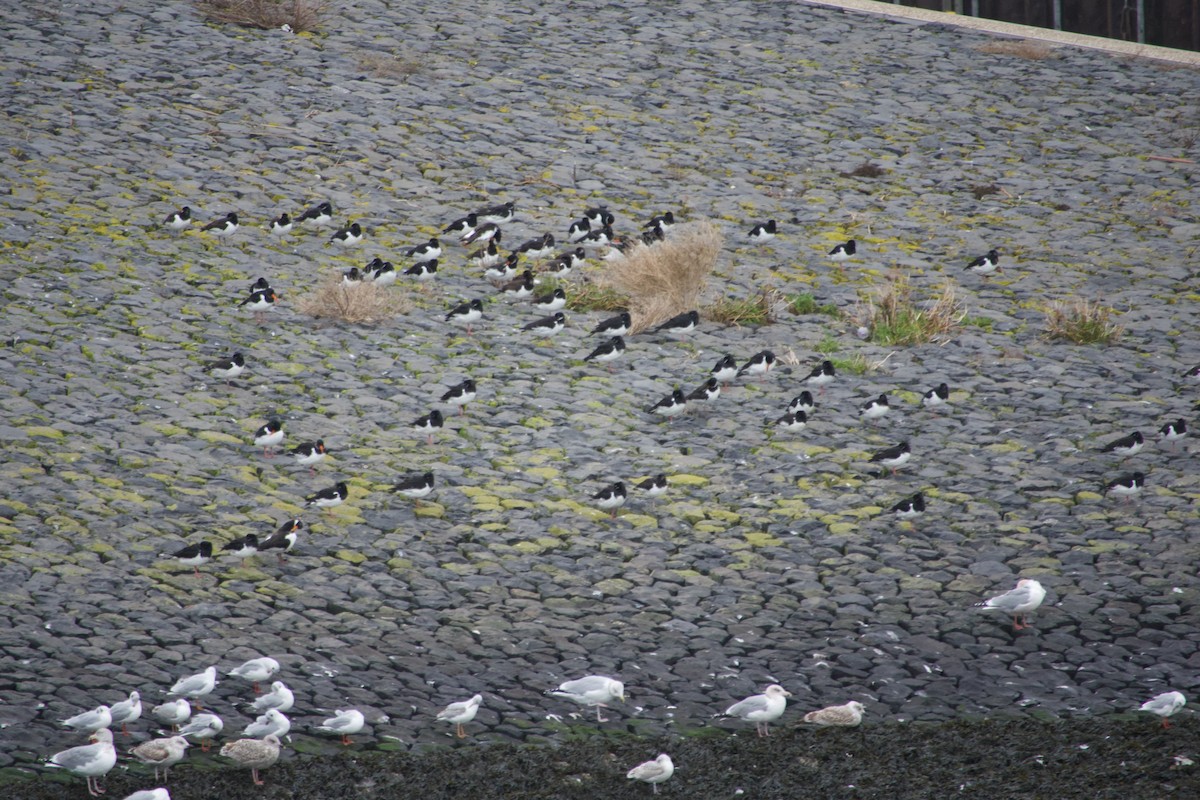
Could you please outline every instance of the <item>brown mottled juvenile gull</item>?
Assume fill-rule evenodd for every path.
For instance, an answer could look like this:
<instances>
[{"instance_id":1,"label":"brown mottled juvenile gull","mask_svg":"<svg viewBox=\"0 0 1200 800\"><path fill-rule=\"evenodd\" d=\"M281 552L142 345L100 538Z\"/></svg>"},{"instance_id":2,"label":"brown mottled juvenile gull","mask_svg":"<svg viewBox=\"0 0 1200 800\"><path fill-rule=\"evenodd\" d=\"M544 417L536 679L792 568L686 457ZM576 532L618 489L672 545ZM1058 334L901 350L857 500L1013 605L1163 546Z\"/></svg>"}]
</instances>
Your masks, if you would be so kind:
<instances>
[{"instance_id":1,"label":"brown mottled juvenile gull","mask_svg":"<svg viewBox=\"0 0 1200 800\"><path fill-rule=\"evenodd\" d=\"M251 769L252 775L252 780L255 785L264 785L259 776L259 770L267 768L273 765L278 761L280 754L280 739L273 735L269 735L262 739L240 739L223 746L219 755L229 758L242 767Z\"/></svg>"},{"instance_id":2,"label":"brown mottled juvenile gull","mask_svg":"<svg viewBox=\"0 0 1200 800\"><path fill-rule=\"evenodd\" d=\"M153 765L155 769L155 780L159 780L159 769L162 769L162 781L167 782L170 767L182 760L190 743L182 736L173 736L175 737L154 739L139 745L130 751L135 758L144 764Z\"/></svg>"},{"instance_id":3,"label":"brown mottled juvenile gull","mask_svg":"<svg viewBox=\"0 0 1200 800\"><path fill-rule=\"evenodd\" d=\"M803 722L826 726L833 726L852 727L857 726L861 723L863 714L865 710L864 706L858 701L851 701L843 705L832 706L808 713L803 718Z\"/></svg>"}]
</instances>

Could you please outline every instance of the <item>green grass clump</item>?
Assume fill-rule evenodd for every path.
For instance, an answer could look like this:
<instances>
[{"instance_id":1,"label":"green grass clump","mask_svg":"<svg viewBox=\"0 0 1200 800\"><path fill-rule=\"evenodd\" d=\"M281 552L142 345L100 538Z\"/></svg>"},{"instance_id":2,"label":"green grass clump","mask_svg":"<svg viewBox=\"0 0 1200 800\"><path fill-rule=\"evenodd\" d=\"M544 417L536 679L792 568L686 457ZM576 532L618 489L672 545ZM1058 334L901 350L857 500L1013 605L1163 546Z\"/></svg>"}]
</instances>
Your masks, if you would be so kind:
<instances>
[{"instance_id":1,"label":"green grass clump","mask_svg":"<svg viewBox=\"0 0 1200 800\"><path fill-rule=\"evenodd\" d=\"M786 301L788 309L794 314L801 315L810 315L819 314L834 317L840 316L840 312L836 305L830 303L820 304L812 294L806 293L787 295Z\"/></svg>"},{"instance_id":2,"label":"green grass clump","mask_svg":"<svg viewBox=\"0 0 1200 800\"><path fill-rule=\"evenodd\" d=\"M1111 321L1115 310L1098 302L1092 302L1082 299L1076 299L1069 301L1052 303L1046 310L1046 333L1049 338L1068 341L1077 344L1112 344L1119 340L1124 331L1124 327Z\"/></svg>"},{"instance_id":3,"label":"green grass clump","mask_svg":"<svg viewBox=\"0 0 1200 800\"><path fill-rule=\"evenodd\" d=\"M874 367L864 356L857 354L846 358L830 358L831 362L838 373L858 375L862 375L872 370Z\"/></svg>"},{"instance_id":4,"label":"green grass clump","mask_svg":"<svg viewBox=\"0 0 1200 800\"><path fill-rule=\"evenodd\" d=\"M870 341L887 346L920 344L949 336L961 323L965 317L952 284L946 284L940 296L931 302L919 305L913 300L911 284L906 276L895 276L873 297L860 306L856 322L868 329Z\"/></svg>"}]
</instances>

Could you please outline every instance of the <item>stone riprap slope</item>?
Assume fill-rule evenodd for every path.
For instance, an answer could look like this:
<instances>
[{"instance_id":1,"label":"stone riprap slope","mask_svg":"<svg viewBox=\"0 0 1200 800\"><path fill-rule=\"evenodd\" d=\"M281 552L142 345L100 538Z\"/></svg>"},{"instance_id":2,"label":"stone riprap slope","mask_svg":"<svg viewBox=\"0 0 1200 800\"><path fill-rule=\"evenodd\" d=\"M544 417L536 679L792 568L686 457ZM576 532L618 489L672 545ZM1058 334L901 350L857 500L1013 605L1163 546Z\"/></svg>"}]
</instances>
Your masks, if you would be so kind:
<instances>
[{"instance_id":1,"label":"stone riprap slope","mask_svg":"<svg viewBox=\"0 0 1200 800\"><path fill-rule=\"evenodd\" d=\"M1069 718L1128 713L1157 692L1200 687L1195 447L1152 444L1124 462L1095 448L1122 434L1193 416L1197 386L1180 375L1198 362L1193 164L1146 158L1194 156L1200 117L1195 71L1065 49L1044 61L979 53L984 36L787 4L423 4L359 2L337 12L318 36L206 24L188 4L20 5L5 12L3 246L5 359L0 587L0 767L20 768L82 739L56 730L56 720L138 689L153 704L178 676L270 654L296 694L295 730L351 705L368 713L366 739L405 749L451 741L431 716L447 702L483 693L476 739L539 743L594 724L543 691L590 672L623 678L630 697L602 728L658 735L746 726L713 716L772 681L787 686L800 710L860 699L871 722L1030 714ZM471 338L441 321L451 304L494 292L451 243L429 293L400 282L415 310L375 328L314 323L294 304L328 276L418 243L470 209L512 198L520 207L505 244L565 228L588 205L607 204L627 236L656 212L718 223L727 239L705 300L805 293L850 312L898 269L923 300L954 284L967 319L946 341L895 350L860 341L849 319L781 312L775 324L745 329L705 321L687 341L637 334L614 372L582 363L601 312L568 311L569 328L547 342L519 330L536 316L528 305L495 299ZM784 362L763 381L735 383L712 410L665 423L641 411L675 387L694 388L725 352L741 360L768 347ZM243 565L219 556L196 576L162 555L194 542L266 534L291 515L307 524L286 564L267 553ZM1042 337L1046 303L1080 296L1116 307L1126 336L1111 348L1053 343ZM363 246L344 252L310 229L272 240L264 225L325 199L368 230ZM798 434L767 431L823 355L875 366L860 376L844 370ZM264 459L249 438L271 416L283 418L289 446L321 436L332 452L314 476L287 457ZM1010 588L1019 577L1037 578L1050 593L1029 631L970 604ZM615 520L590 505L596 489L662 472L672 479L670 494L654 503L634 495ZM162 228L163 216L186 203L202 222L236 210L244 227L227 241ZM267 276L283 300L261 328L238 304L255 277ZM225 678L208 702L238 734L249 685ZM400 476L430 469L439 487L418 507L387 491ZM915 455L896 477L875 474L868 455L905 439ZM303 509L303 497L340 479L350 484L349 502L325 514ZM1148 487L1130 504L1098 493L1104 481L1136 468ZM205 374L203 363L240 350L250 366L232 387ZM458 417L437 398L465 376L478 381L480 398ZM897 523L885 510L920 489L930 510L914 523ZM876 424L857 420L857 404L886 391L895 408ZM1006 271L985 281L962 267L994 246ZM437 407L448 419L431 446L409 423ZM920 393L946 380L953 404L940 414L920 408ZM840 271L823 254L851 236L862 253ZM746 244L750 225L776 218L781 235L764 246ZM577 287L606 268L595 260L568 280ZM291 751L331 749L302 734ZM874 178L850 174L868 161L882 171Z\"/></svg>"}]
</instances>

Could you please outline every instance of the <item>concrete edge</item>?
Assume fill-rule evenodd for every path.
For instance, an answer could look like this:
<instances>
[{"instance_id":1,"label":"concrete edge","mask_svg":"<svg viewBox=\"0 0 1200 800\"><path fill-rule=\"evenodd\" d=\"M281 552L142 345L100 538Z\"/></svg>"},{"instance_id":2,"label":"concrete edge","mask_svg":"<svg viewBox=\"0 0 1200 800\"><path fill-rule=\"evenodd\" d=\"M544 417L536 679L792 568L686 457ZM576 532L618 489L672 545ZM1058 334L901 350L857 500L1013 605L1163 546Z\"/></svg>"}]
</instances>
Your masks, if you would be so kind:
<instances>
[{"instance_id":1,"label":"concrete edge","mask_svg":"<svg viewBox=\"0 0 1200 800\"><path fill-rule=\"evenodd\" d=\"M1067 46L1096 50L1132 57L1149 59L1191 66L1200 66L1200 53L1158 46L1130 42L962 15L907 7L880 0L799 0L804 4L826 7L911 21L942 24L973 30Z\"/></svg>"}]
</instances>

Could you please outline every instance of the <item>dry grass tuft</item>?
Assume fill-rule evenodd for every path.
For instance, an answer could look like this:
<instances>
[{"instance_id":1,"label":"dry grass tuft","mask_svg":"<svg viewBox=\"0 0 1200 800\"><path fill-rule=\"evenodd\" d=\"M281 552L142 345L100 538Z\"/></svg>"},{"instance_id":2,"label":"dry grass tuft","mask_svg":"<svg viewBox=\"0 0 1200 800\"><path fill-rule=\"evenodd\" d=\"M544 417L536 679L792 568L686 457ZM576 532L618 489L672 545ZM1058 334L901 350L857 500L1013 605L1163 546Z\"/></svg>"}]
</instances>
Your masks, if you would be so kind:
<instances>
[{"instance_id":1,"label":"dry grass tuft","mask_svg":"<svg viewBox=\"0 0 1200 800\"><path fill-rule=\"evenodd\" d=\"M907 276L893 276L876 296L859 305L854 317L857 324L868 329L870 341L884 345L910 345L948 338L966 316L952 284L946 284L938 298L919 307L912 297L912 288Z\"/></svg>"},{"instance_id":2,"label":"dry grass tuft","mask_svg":"<svg viewBox=\"0 0 1200 800\"><path fill-rule=\"evenodd\" d=\"M752 297L744 298L722 298L702 309L702 316L720 324L738 326L757 326L775 322L776 309L784 303L781 293L773 289L767 289Z\"/></svg>"},{"instance_id":3,"label":"dry grass tuft","mask_svg":"<svg viewBox=\"0 0 1200 800\"><path fill-rule=\"evenodd\" d=\"M1020 40L1002 39L980 45L975 49L982 53L1011 56L1033 60L1041 60L1059 57L1053 48L1041 42L1026 39Z\"/></svg>"},{"instance_id":4,"label":"dry grass tuft","mask_svg":"<svg viewBox=\"0 0 1200 800\"><path fill-rule=\"evenodd\" d=\"M368 53L359 56L357 60L360 67L375 77L402 80L422 72L425 68L425 63L416 58L378 53Z\"/></svg>"},{"instance_id":5,"label":"dry grass tuft","mask_svg":"<svg viewBox=\"0 0 1200 800\"><path fill-rule=\"evenodd\" d=\"M1052 303L1046 310L1046 333L1049 338L1069 341L1076 344L1112 344L1119 340L1124 331L1124 327L1111 321L1115 309L1098 303L1077 298L1069 301Z\"/></svg>"},{"instance_id":6,"label":"dry grass tuft","mask_svg":"<svg viewBox=\"0 0 1200 800\"><path fill-rule=\"evenodd\" d=\"M204 16L211 21L264 29L277 29L287 24L294 33L314 31L318 28L329 5L328 0L197 0L197 7Z\"/></svg>"},{"instance_id":7,"label":"dry grass tuft","mask_svg":"<svg viewBox=\"0 0 1200 800\"><path fill-rule=\"evenodd\" d=\"M699 300L723 246L723 236L715 225L707 221L678 226L666 240L650 246L638 243L627 253L625 259L616 262L609 268L603 284L629 298L629 310L633 319L632 332L638 332L658 324L678 314L699 308Z\"/></svg>"},{"instance_id":8,"label":"dry grass tuft","mask_svg":"<svg viewBox=\"0 0 1200 800\"><path fill-rule=\"evenodd\" d=\"M872 178L880 177L886 174L885 170L877 165L869 161L865 161L848 172L839 173L843 177Z\"/></svg>"},{"instance_id":9,"label":"dry grass tuft","mask_svg":"<svg viewBox=\"0 0 1200 800\"><path fill-rule=\"evenodd\" d=\"M296 304L297 311L319 319L327 319L356 324L375 324L389 320L410 310L413 305L403 295L387 287L378 287L370 283L344 283L340 276L327 280L312 292L300 298Z\"/></svg>"}]
</instances>

